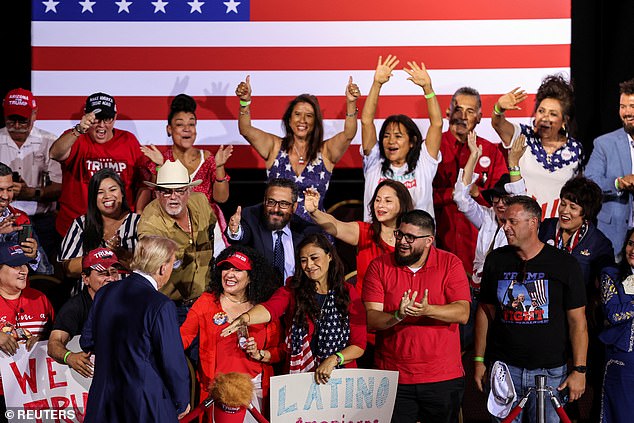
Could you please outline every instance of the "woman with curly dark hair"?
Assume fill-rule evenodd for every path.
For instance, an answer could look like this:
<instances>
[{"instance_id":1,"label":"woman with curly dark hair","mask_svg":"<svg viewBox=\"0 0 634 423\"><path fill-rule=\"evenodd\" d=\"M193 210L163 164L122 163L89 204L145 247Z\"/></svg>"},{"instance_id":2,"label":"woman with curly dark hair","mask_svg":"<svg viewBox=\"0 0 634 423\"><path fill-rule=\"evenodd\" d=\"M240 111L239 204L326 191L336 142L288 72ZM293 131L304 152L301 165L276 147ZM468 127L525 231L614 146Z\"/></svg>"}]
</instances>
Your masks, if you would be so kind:
<instances>
[{"instance_id":1,"label":"woman with curly dark hair","mask_svg":"<svg viewBox=\"0 0 634 423\"><path fill-rule=\"evenodd\" d=\"M93 174L89 182L87 213L75 219L63 240L59 259L62 263L68 277L79 277L82 270L81 265L83 255L94 249L102 247L112 249L123 264L131 260L134 249L138 240L137 227L140 215L131 212L127 200L125 187L119 175L113 169L105 168Z\"/></svg>"},{"instance_id":2,"label":"woman with curly dark hair","mask_svg":"<svg viewBox=\"0 0 634 423\"><path fill-rule=\"evenodd\" d=\"M202 402L209 396L209 386L217 373L238 372L248 374L253 378L257 400L253 405L262 411L263 400L268 394L269 380L273 373L272 364L280 360L280 327L278 319L274 319L269 323L250 326L248 334L243 334L241 338L231 337L220 337L221 330L257 304L269 299L279 285L279 279L263 256L253 249L243 246L230 246L219 254L208 292L203 293L193 305L180 329L183 345L186 350L196 337L200 336L200 360L197 371L197 376L201 391L200 397Z\"/></svg>"},{"instance_id":3,"label":"woman with curly dark hair","mask_svg":"<svg viewBox=\"0 0 634 423\"><path fill-rule=\"evenodd\" d=\"M365 178L364 204L368 204L379 182L384 179L392 179L401 182L409 189L415 208L424 210L434 216L432 185L441 158L439 154L442 136L442 116L438 100L433 90L431 79L423 63L409 62L403 70L411 77L407 78L423 90L429 114L430 125L424 140L418 127L410 117L401 114L388 116L384 121L379 132L378 137L374 120L378 104L379 94L383 85L389 81L399 62L396 56L389 55L384 62L380 56L379 58L372 85L364 105L361 119L362 125L362 141L363 167ZM364 221L370 221L369 209L364 211Z\"/></svg>"},{"instance_id":4,"label":"woman with curly dark hair","mask_svg":"<svg viewBox=\"0 0 634 423\"><path fill-rule=\"evenodd\" d=\"M519 106L528 96L522 89L516 88L498 99L494 107L492 118L492 126L501 138L505 149L510 149L512 141L522 134L526 137L527 153L523 155L518 166L509 169L510 172L521 172L526 184L527 193L538 201L543 211L543 218L556 216L559 202L559 191L566 181L580 173L583 160L582 144L573 138L574 132L574 95L572 85L561 75L550 75L545 77L537 91L532 126L507 121L504 113L508 110L520 110Z\"/></svg>"},{"instance_id":5,"label":"woman with curly dark hair","mask_svg":"<svg viewBox=\"0 0 634 423\"><path fill-rule=\"evenodd\" d=\"M312 234L305 237L297 247L296 269L303 269L294 275L290 284L277 290L270 300L254 307L240 316L222 332L222 336L228 336L238 330L241 325L253 325L260 324L285 315L287 331L286 350L289 357L287 370L291 373L314 371L316 383L327 383L334 368L343 367L356 367L355 360L363 355L366 345L366 313L359 295L353 287L345 282L343 265L334 248L323 234Z\"/></svg>"}]
</instances>

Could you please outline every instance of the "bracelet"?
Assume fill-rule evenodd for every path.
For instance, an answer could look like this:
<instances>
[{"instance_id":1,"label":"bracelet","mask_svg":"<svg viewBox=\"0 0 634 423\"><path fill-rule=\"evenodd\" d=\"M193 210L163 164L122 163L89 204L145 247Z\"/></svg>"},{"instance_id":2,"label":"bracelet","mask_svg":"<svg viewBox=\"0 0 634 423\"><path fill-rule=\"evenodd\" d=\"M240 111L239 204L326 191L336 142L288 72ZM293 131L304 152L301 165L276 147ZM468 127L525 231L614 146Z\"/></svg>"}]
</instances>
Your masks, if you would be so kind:
<instances>
[{"instance_id":1,"label":"bracelet","mask_svg":"<svg viewBox=\"0 0 634 423\"><path fill-rule=\"evenodd\" d=\"M436 96L435 92L432 91L431 93L427 94L424 95L424 96L426 99L430 99Z\"/></svg>"},{"instance_id":2,"label":"bracelet","mask_svg":"<svg viewBox=\"0 0 634 423\"><path fill-rule=\"evenodd\" d=\"M247 101L241 100L239 102L241 107L246 107L250 105L251 104L251 100Z\"/></svg>"},{"instance_id":3,"label":"bracelet","mask_svg":"<svg viewBox=\"0 0 634 423\"><path fill-rule=\"evenodd\" d=\"M396 310L394 313L394 318L399 321L399 322L403 320L403 318L399 317L399 311L401 310Z\"/></svg>"},{"instance_id":4,"label":"bracelet","mask_svg":"<svg viewBox=\"0 0 634 423\"><path fill-rule=\"evenodd\" d=\"M248 312L246 312L242 314L245 315L248 319L249 320L245 323L249 323L250 321L250 316Z\"/></svg>"},{"instance_id":5,"label":"bracelet","mask_svg":"<svg viewBox=\"0 0 634 423\"><path fill-rule=\"evenodd\" d=\"M343 365L343 364L345 360L344 355L340 352L336 352L335 354L338 358L338 364L339 366Z\"/></svg>"},{"instance_id":6,"label":"bracelet","mask_svg":"<svg viewBox=\"0 0 634 423\"><path fill-rule=\"evenodd\" d=\"M509 166L508 168L509 172L516 171L520 171L520 166Z\"/></svg>"},{"instance_id":7,"label":"bracelet","mask_svg":"<svg viewBox=\"0 0 634 423\"><path fill-rule=\"evenodd\" d=\"M64 356L63 359L64 364L68 364L67 361L68 356L71 354L71 351L67 351Z\"/></svg>"},{"instance_id":8,"label":"bracelet","mask_svg":"<svg viewBox=\"0 0 634 423\"><path fill-rule=\"evenodd\" d=\"M250 115L249 111L242 111L242 109L239 113L240 116L248 116Z\"/></svg>"},{"instance_id":9,"label":"bracelet","mask_svg":"<svg viewBox=\"0 0 634 423\"><path fill-rule=\"evenodd\" d=\"M484 362L484 357L480 356L474 356L473 359L474 362Z\"/></svg>"},{"instance_id":10,"label":"bracelet","mask_svg":"<svg viewBox=\"0 0 634 423\"><path fill-rule=\"evenodd\" d=\"M512 170L514 171L509 171L509 176L520 176L521 174L522 173L518 170Z\"/></svg>"},{"instance_id":11,"label":"bracelet","mask_svg":"<svg viewBox=\"0 0 634 423\"><path fill-rule=\"evenodd\" d=\"M77 123L73 129L77 132L82 135L86 133L86 131L82 131L81 128L81 127L79 123L78 124Z\"/></svg>"},{"instance_id":12,"label":"bracelet","mask_svg":"<svg viewBox=\"0 0 634 423\"><path fill-rule=\"evenodd\" d=\"M355 113L346 113L346 117L353 117L357 116L358 112L358 108L356 108L354 112Z\"/></svg>"},{"instance_id":13,"label":"bracelet","mask_svg":"<svg viewBox=\"0 0 634 423\"><path fill-rule=\"evenodd\" d=\"M227 176L224 177L220 179L219 178L215 178L215 182L222 183L222 182L226 182L227 180Z\"/></svg>"},{"instance_id":14,"label":"bracelet","mask_svg":"<svg viewBox=\"0 0 634 423\"><path fill-rule=\"evenodd\" d=\"M494 114L500 116L504 115L504 111L501 109L497 103L495 103L493 110Z\"/></svg>"},{"instance_id":15,"label":"bracelet","mask_svg":"<svg viewBox=\"0 0 634 423\"><path fill-rule=\"evenodd\" d=\"M259 361L263 361L265 357L265 356L262 351L262 350L257 351L259 352L260 357Z\"/></svg>"}]
</instances>

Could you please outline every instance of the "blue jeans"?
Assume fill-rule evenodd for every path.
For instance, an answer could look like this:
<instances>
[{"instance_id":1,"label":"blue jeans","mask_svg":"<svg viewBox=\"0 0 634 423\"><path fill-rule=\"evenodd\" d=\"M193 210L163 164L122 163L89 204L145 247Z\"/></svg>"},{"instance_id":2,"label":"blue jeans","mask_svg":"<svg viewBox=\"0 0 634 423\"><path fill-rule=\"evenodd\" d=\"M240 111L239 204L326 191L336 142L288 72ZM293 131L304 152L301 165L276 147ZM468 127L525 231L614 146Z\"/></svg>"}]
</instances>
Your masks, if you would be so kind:
<instances>
[{"instance_id":1,"label":"blue jeans","mask_svg":"<svg viewBox=\"0 0 634 423\"><path fill-rule=\"evenodd\" d=\"M530 387L536 387L535 376L542 375L546 375L546 386L553 388L553 393L558 394L557 388L567 378L567 365L549 369L536 369L530 370L508 365L509 371L512 378L517 396L513 404L513 408L518 404L520 400L528 391ZM531 423L537 422L536 408L537 400L537 396L536 392L532 392L523 410L516 419L512 423L521 423L523 414L527 414L527 421ZM546 423L556 422L560 421L553 406L549 395L545 394L545 409ZM502 420L494 417L493 421L498 422ZM558 397L561 401L559 394Z\"/></svg>"}]
</instances>

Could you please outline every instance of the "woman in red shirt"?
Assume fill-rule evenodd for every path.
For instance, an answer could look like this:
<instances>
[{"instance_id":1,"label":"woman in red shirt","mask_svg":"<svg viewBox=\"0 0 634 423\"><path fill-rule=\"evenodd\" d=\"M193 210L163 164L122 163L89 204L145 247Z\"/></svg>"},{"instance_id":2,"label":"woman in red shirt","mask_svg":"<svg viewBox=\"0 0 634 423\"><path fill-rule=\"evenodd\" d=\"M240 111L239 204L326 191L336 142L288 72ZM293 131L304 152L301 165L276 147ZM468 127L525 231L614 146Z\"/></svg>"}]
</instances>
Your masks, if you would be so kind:
<instances>
[{"instance_id":1,"label":"woman in red shirt","mask_svg":"<svg viewBox=\"0 0 634 423\"><path fill-rule=\"evenodd\" d=\"M278 289L268 301L254 307L241 315L230 325L222 331L222 336L228 337L242 325L255 325L268 322L284 315L287 329L286 348L289 357L288 366L289 373L315 371L315 379L317 383L327 383L334 368L343 367L356 367L355 360L363 355L366 345L366 313L360 297L352 286L345 282L343 265L334 248L323 234L312 234L305 237L297 247L296 269L301 268L285 286Z\"/></svg>"},{"instance_id":2,"label":"woman in red shirt","mask_svg":"<svg viewBox=\"0 0 634 423\"><path fill-rule=\"evenodd\" d=\"M273 270L263 257L253 249L242 246L231 246L220 253L208 292L203 293L193 305L180 329L184 349L188 348L196 336L200 336L200 361L197 371L197 376L201 391L201 402L209 396L209 386L217 373L238 372L248 374L253 378L258 403L252 404L261 411L268 393L269 379L273 374L272 364L281 360L279 319L273 319L265 324L253 325L241 339L235 336L229 337L220 337L221 330L255 305L270 298L279 284ZM210 414L206 417L211 421Z\"/></svg>"}]
</instances>

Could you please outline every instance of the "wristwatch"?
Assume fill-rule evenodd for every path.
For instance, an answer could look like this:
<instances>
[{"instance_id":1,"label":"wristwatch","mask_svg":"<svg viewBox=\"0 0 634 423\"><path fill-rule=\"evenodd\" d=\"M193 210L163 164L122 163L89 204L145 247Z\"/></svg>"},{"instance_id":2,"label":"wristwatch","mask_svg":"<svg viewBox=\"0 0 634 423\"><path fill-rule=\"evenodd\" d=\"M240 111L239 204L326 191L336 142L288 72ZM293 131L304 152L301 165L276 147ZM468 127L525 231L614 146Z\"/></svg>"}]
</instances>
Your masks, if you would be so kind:
<instances>
[{"instance_id":1,"label":"wristwatch","mask_svg":"<svg viewBox=\"0 0 634 423\"><path fill-rule=\"evenodd\" d=\"M37 201L40 199L41 193L41 189L39 188L35 188L34 193L34 200Z\"/></svg>"},{"instance_id":2,"label":"wristwatch","mask_svg":"<svg viewBox=\"0 0 634 423\"><path fill-rule=\"evenodd\" d=\"M572 370L582 374L585 374L587 370L587 366L583 365L578 365L580 366L574 366L572 369Z\"/></svg>"}]
</instances>

